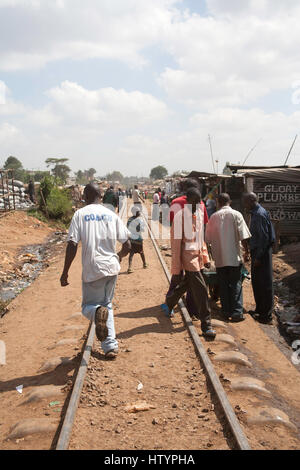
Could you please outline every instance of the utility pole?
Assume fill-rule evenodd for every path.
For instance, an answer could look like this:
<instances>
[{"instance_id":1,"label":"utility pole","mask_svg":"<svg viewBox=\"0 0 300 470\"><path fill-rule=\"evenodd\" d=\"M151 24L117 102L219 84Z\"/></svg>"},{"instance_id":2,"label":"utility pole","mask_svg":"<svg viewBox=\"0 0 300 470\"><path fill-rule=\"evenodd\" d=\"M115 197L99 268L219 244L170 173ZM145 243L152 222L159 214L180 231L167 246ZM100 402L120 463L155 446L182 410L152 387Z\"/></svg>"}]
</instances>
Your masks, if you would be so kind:
<instances>
[{"instance_id":1,"label":"utility pole","mask_svg":"<svg viewBox=\"0 0 300 470\"><path fill-rule=\"evenodd\" d=\"M251 150L250 150L245 159L242 166L244 166L246 162L251 154L255 149L258 145L262 139L260 139Z\"/></svg>"},{"instance_id":2,"label":"utility pole","mask_svg":"<svg viewBox=\"0 0 300 470\"><path fill-rule=\"evenodd\" d=\"M284 164L284 166L286 166L291 153L297 139L298 135L296 135L292 145L290 149Z\"/></svg>"},{"instance_id":3,"label":"utility pole","mask_svg":"<svg viewBox=\"0 0 300 470\"><path fill-rule=\"evenodd\" d=\"M214 173L216 173L214 160L212 147L211 138L209 134L208 136L210 147L210 149L212 161L213 169Z\"/></svg>"}]
</instances>

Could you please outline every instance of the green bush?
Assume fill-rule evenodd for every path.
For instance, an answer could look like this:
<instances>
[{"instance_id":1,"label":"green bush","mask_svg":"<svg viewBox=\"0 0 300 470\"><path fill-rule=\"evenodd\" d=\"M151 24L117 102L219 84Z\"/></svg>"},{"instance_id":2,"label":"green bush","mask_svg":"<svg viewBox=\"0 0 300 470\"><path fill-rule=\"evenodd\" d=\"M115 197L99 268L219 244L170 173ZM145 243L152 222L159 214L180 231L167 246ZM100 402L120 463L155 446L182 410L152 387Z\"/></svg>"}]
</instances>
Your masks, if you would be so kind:
<instances>
[{"instance_id":1,"label":"green bush","mask_svg":"<svg viewBox=\"0 0 300 470\"><path fill-rule=\"evenodd\" d=\"M53 176L48 175L44 177L41 182L40 188L43 194L43 196L46 202L47 202L48 198L49 197L51 192L56 186L55 180Z\"/></svg>"},{"instance_id":2,"label":"green bush","mask_svg":"<svg viewBox=\"0 0 300 470\"><path fill-rule=\"evenodd\" d=\"M50 218L57 219L62 219L66 221L71 218L72 212L72 203L69 197L67 192L56 187L53 187L50 192L46 200L48 213Z\"/></svg>"}]
</instances>

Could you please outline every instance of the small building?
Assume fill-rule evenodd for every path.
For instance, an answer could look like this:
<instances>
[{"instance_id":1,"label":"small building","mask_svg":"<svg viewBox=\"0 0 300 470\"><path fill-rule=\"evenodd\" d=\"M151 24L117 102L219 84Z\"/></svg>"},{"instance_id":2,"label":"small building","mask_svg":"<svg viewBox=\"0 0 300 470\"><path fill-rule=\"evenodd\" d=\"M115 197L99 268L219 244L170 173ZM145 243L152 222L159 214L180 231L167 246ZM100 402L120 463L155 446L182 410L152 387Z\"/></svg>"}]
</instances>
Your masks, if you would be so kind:
<instances>
[{"instance_id":1,"label":"small building","mask_svg":"<svg viewBox=\"0 0 300 470\"><path fill-rule=\"evenodd\" d=\"M232 201L232 207L237 210L244 213L244 209L242 205L242 195L246 192L253 192L257 194L259 203L268 211L276 229L278 236L296 237L300 237L300 167L245 167L237 165L228 165L233 175L219 175L194 171L187 176L190 178L198 178L202 189L202 197L205 198L211 192L218 194L225 192L230 194Z\"/></svg>"}]
</instances>

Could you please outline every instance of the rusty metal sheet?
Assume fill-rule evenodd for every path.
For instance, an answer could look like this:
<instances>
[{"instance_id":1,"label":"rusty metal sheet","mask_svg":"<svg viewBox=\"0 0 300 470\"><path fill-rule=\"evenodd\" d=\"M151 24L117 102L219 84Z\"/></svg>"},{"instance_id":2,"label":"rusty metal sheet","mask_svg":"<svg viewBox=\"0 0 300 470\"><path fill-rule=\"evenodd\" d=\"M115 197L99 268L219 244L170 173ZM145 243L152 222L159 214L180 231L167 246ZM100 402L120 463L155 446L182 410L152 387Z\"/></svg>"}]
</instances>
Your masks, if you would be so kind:
<instances>
[{"instance_id":1,"label":"rusty metal sheet","mask_svg":"<svg viewBox=\"0 0 300 470\"><path fill-rule=\"evenodd\" d=\"M258 201L270 214L272 221L279 223L280 231L280 235L287 236L300 236L300 181L290 182L257 178L253 178L253 191L258 195Z\"/></svg>"}]
</instances>

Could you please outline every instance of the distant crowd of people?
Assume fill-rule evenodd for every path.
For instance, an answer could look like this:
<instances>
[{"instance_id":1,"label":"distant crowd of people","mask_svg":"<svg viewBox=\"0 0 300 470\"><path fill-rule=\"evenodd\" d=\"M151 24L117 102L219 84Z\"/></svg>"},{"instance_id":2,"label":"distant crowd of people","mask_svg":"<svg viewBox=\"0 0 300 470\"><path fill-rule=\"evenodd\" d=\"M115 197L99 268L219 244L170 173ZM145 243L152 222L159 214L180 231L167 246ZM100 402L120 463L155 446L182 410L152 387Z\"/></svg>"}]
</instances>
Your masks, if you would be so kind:
<instances>
[{"instance_id":1,"label":"distant crowd of people","mask_svg":"<svg viewBox=\"0 0 300 470\"><path fill-rule=\"evenodd\" d=\"M202 199L198 181L187 178L180 192L169 199L165 192L158 187L153 196L152 220L159 221L159 207L167 207L170 232L172 262L171 266L172 278L163 308L169 317L174 314L174 308L186 293L186 306L192 318L200 320L204 337L214 340L216 333L212 326L209 296L205 274L214 261L223 318L228 321L239 322L244 320L243 291L243 280L247 271L244 264L251 260L251 277L256 309L248 313L263 324L272 322L273 295L272 247L275 241L274 230L268 213L258 202L254 192L243 195L244 208L250 213L251 221L248 227L241 213L232 209L230 197L227 193L219 194L215 197L216 207L211 204L207 206ZM115 358L118 352L118 345L115 331L112 302L121 260L129 254L128 274L132 273L132 261L135 254L140 255L145 270L148 266L145 256L143 244L144 220L142 216L142 205L148 196L145 192L141 193L136 185L132 191L107 189L102 200L100 188L95 184L88 184L83 192L86 205L74 214L69 231L64 269L61 278L61 286L67 286L69 269L76 255L78 243L82 242L83 285L82 290L82 313L90 320L95 320L97 338L101 341L103 350L107 358ZM116 208L120 210L126 197L131 198L133 203L132 212L126 226L116 212ZM117 254L115 245L118 240L123 247Z\"/></svg>"}]
</instances>

